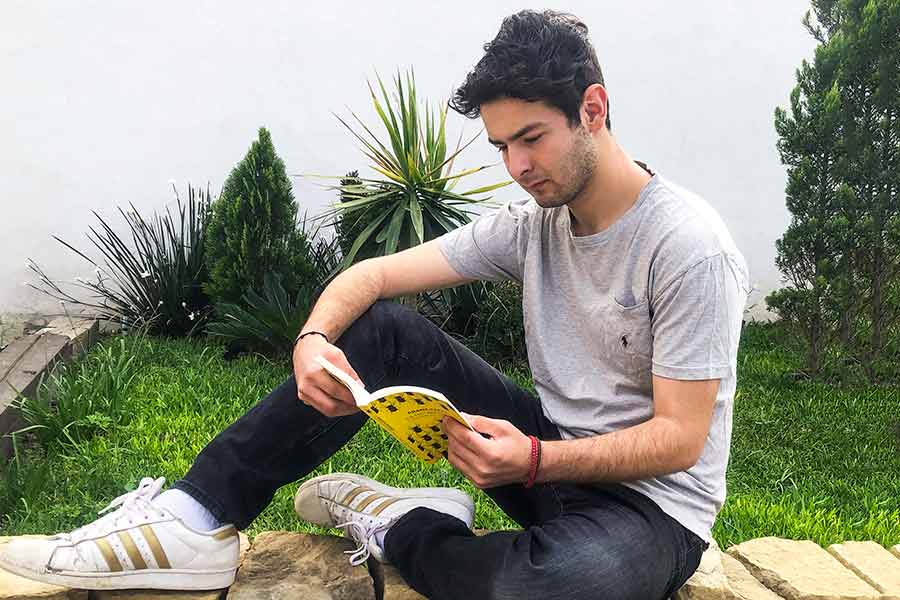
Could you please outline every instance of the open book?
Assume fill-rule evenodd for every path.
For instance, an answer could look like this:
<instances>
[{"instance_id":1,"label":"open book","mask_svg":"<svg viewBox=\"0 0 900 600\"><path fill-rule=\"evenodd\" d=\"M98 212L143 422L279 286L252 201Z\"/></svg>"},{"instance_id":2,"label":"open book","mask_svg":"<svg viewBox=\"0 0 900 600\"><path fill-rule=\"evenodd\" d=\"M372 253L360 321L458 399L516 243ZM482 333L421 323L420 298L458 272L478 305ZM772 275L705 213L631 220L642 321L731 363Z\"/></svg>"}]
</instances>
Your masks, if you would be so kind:
<instances>
[{"instance_id":1,"label":"open book","mask_svg":"<svg viewBox=\"0 0 900 600\"><path fill-rule=\"evenodd\" d=\"M422 460L431 464L446 456L448 443L447 436L443 431L442 418L449 416L470 429L476 431L445 396L438 392L424 388L412 386L392 386L370 393L348 374L323 357L319 356L314 359L336 380L350 390L358 407Z\"/></svg>"}]
</instances>

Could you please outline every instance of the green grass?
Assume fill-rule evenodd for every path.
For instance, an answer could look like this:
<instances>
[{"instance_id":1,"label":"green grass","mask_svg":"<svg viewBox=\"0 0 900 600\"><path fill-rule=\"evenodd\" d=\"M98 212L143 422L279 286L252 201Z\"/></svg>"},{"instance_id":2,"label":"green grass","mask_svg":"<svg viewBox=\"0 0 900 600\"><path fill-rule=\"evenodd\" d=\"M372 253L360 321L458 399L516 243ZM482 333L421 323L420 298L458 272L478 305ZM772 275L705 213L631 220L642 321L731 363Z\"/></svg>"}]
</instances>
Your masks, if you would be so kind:
<instances>
[{"instance_id":1,"label":"green grass","mask_svg":"<svg viewBox=\"0 0 900 600\"><path fill-rule=\"evenodd\" d=\"M899 389L839 389L793 377L802 357L777 326L751 325L745 330L739 362L739 390L735 405L731 461L728 475L729 495L713 531L721 547L767 535L813 540L823 545L850 539L873 539L885 545L900 543L900 399ZM47 447L20 443L19 462L10 463L0 481L0 534L40 533L67 530L88 522L112 498L134 487L142 476L164 476L172 482L185 472L195 456L212 437L289 376L288 367L252 357L226 363L220 358L222 347L201 342L152 338L132 341L129 349L113 339L91 351L87 359L114 351L134 353L136 373L116 413L102 420L81 443L48 442ZM371 423L343 449L315 472L351 470L401 486L440 485L458 486L476 496L476 526L494 529L514 526L495 505L444 462L427 468ZM248 531L251 536L263 530L317 531L294 518L291 501L295 484L280 489L274 500ZM521 385L531 385L523 368L510 373Z\"/></svg>"}]
</instances>

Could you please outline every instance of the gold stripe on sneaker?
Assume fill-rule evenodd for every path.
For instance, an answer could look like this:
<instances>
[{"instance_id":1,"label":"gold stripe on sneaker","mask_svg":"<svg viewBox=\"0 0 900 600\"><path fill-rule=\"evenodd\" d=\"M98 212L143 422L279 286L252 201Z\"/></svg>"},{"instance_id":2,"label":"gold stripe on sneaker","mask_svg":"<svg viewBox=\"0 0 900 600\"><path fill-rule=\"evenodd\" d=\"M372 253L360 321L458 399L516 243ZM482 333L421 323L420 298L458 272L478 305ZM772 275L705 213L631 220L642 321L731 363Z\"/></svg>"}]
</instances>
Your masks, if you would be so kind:
<instances>
[{"instance_id":1,"label":"gold stripe on sneaker","mask_svg":"<svg viewBox=\"0 0 900 600\"><path fill-rule=\"evenodd\" d=\"M360 494L364 492L369 492L374 491L369 488L363 485L359 485L348 493L345 497L337 503L349 508L352 501Z\"/></svg>"},{"instance_id":2,"label":"gold stripe on sneaker","mask_svg":"<svg viewBox=\"0 0 900 600\"><path fill-rule=\"evenodd\" d=\"M147 525L142 525L140 529L150 547L159 568L166 569L170 569L171 567L164 551L156 535L151 526Z\"/></svg>"},{"instance_id":3,"label":"gold stripe on sneaker","mask_svg":"<svg viewBox=\"0 0 900 600\"><path fill-rule=\"evenodd\" d=\"M213 536L215 540L219 541L229 539L229 538L239 536L237 531L234 527L230 527L223 531L218 533Z\"/></svg>"},{"instance_id":4,"label":"gold stripe on sneaker","mask_svg":"<svg viewBox=\"0 0 900 600\"><path fill-rule=\"evenodd\" d=\"M94 541L101 553L111 572L119 572L123 570L122 566L111 546L107 540L103 539L94 540Z\"/></svg>"},{"instance_id":5,"label":"gold stripe on sneaker","mask_svg":"<svg viewBox=\"0 0 900 600\"><path fill-rule=\"evenodd\" d=\"M389 506L399 501L401 498L394 497L396 498L390 498L381 504L371 512L371 516L378 516L382 512Z\"/></svg>"},{"instance_id":6,"label":"gold stripe on sneaker","mask_svg":"<svg viewBox=\"0 0 900 600\"><path fill-rule=\"evenodd\" d=\"M362 512L367 507L375 501L379 499L388 498L385 495L375 492L359 503L359 504L356 508L352 509L358 512Z\"/></svg>"},{"instance_id":7,"label":"gold stripe on sneaker","mask_svg":"<svg viewBox=\"0 0 900 600\"><path fill-rule=\"evenodd\" d=\"M126 531L119 531L118 535L135 569L138 570L146 569L147 565L129 533Z\"/></svg>"}]
</instances>

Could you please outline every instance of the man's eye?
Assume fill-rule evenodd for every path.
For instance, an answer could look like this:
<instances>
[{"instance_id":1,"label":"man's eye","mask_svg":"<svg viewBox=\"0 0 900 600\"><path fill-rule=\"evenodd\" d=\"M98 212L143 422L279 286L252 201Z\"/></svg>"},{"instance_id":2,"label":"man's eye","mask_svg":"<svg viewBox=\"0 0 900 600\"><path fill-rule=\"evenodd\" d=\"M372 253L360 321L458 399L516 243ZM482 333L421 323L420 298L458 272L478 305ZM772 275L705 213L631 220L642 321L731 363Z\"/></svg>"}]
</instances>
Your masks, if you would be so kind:
<instances>
[{"instance_id":1,"label":"man's eye","mask_svg":"<svg viewBox=\"0 0 900 600\"><path fill-rule=\"evenodd\" d=\"M501 153L506 149L506 146L495 146L496 150Z\"/></svg>"},{"instance_id":2,"label":"man's eye","mask_svg":"<svg viewBox=\"0 0 900 600\"><path fill-rule=\"evenodd\" d=\"M542 136L538 135L533 137L528 138L524 138L525 142L530 144L535 142L539 140Z\"/></svg>"}]
</instances>

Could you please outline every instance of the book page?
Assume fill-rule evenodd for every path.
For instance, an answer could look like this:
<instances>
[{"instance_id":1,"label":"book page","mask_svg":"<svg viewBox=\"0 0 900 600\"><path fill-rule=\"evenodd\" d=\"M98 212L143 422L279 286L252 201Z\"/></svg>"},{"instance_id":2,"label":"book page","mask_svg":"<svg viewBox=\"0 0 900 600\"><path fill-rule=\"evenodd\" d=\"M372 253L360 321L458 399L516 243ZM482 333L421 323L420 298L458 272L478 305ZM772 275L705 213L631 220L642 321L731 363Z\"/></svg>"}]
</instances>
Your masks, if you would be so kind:
<instances>
[{"instance_id":1,"label":"book page","mask_svg":"<svg viewBox=\"0 0 900 600\"><path fill-rule=\"evenodd\" d=\"M446 456L448 439L443 429L442 419L448 416L473 431L473 427L443 394L429 389L413 386L395 386L381 389L371 395L348 374L320 355L314 359L335 379L351 390L359 408L424 462L432 464Z\"/></svg>"},{"instance_id":2,"label":"book page","mask_svg":"<svg viewBox=\"0 0 900 600\"><path fill-rule=\"evenodd\" d=\"M372 395L370 402L360 408L376 421L418 457L427 463L431 464L446 456L448 439L444 431L442 421L444 417L452 418L469 429L475 430L445 396L435 391L413 386L395 386L379 390Z\"/></svg>"}]
</instances>

